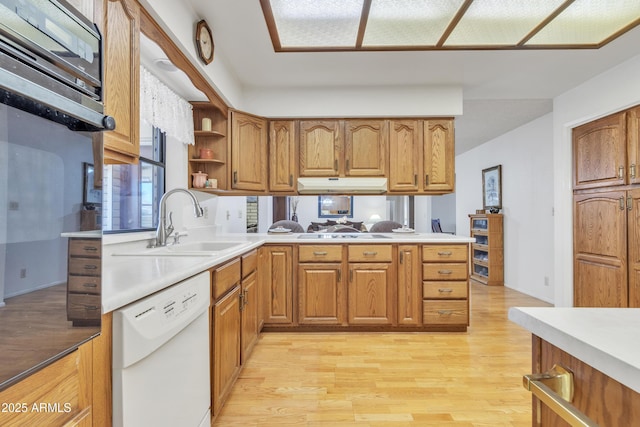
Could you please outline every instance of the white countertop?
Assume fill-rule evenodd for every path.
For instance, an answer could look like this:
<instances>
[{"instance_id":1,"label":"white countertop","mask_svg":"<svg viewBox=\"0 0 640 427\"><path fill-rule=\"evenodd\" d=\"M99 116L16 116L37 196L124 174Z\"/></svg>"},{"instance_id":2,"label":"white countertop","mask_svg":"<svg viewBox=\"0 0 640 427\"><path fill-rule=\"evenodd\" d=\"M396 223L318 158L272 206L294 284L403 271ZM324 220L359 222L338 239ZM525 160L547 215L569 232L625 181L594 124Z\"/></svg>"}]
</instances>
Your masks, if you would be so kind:
<instances>
[{"instance_id":1,"label":"white countertop","mask_svg":"<svg viewBox=\"0 0 640 427\"><path fill-rule=\"evenodd\" d=\"M208 236L204 233L193 232L194 237L183 238L184 243L207 239L220 242L229 241L245 241L245 244L235 249L223 251L214 256L114 256L122 246L108 243L109 238L103 239L102 312L107 313L129 304L210 268L223 263L266 243L277 244L307 244L348 243L352 244L395 243L471 243L475 239L443 233L371 233L386 236L379 238L334 238L298 239L302 234L289 233L285 234L232 234ZM143 251L145 242L141 241L137 243L137 250ZM125 251L130 252L134 244L128 244Z\"/></svg>"},{"instance_id":2,"label":"white countertop","mask_svg":"<svg viewBox=\"0 0 640 427\"><path fill-rule=\"evenodd\" d=\"M514 307L509 310L509 319L541 338L628 387L640 393L640 309L634 308L565 308L543 307L529 308Z\"/></svg>"}]
</instances>

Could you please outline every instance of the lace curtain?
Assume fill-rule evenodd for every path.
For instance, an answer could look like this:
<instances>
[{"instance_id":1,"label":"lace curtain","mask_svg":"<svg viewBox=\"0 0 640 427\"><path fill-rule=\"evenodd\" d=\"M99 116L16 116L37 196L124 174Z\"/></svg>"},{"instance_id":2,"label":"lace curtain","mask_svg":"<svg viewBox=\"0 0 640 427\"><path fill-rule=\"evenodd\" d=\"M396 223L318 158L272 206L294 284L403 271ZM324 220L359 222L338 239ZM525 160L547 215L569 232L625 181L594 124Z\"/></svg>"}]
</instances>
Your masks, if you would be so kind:
<instances>
[{"instance_id":1,"label":"lace curtain","mask_svg":"<svg viewBox=\"0 0 640 427\"><path fill-rule=\"evenodd\" d=\"M189 103L174 92L150 72L145 67L141 65L141 74L140 79L141 97L140 101L141 117L143 119L152 125L163 130L167 135L172 137L185 144L194 144L193 121L193 114L192 107Z\"/></svg>"}]
</instances>

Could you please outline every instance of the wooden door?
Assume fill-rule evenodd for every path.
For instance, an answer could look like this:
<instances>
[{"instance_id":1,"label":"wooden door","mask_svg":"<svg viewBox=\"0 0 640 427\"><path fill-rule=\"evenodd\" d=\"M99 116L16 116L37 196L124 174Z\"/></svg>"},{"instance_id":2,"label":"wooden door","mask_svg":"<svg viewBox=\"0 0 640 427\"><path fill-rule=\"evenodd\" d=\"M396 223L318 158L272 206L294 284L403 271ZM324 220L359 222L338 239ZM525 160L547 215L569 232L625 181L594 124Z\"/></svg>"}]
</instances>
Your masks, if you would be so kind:
<instances>
[{"instance_id":1,"label":"wooden door","mask_svg":"<svg viewBox=\"0 0 640 427\"><path fill-rule=\"evenodd\" d=\"M574 195L574 305L578 307L627 307L627 226L626 191L595 191L587 193Z\"/></svg>"},{"instance_id":2,"label":"wooden door","mask_svg":"<svg viewBox=\"0 0 640 427\"><path fill-rule=\"evenodd\" d=\"M629 307L640 308L640 189L628 190L626 207L627 209L628 239L628 262L629 266L628 279L628 299Z\"/></svg>"},{"instance_id":3,"label":"wooden door","mask_svg":"<svg viewBox=\"0 0 640 427\"><path fill-rule=\"evenodd\" d=\"M635 184L640 183L640 107L631 108L627 113L627 140L628 162L628 167L627 171L628 175L628 182L631 184Z\"/></svg>"},{"instance_id":4,"label":"wooden door","mask_svg":"<svg viewBox=\"0 0 640 427\"><path fill-rule=\"evenodd\" d=\"M387 168L386 166L388 157L387 152L387 145L388 133L386 121L382 120L349 120L345 122L345 176L385 176Z\"/></svg>"},{"instance_id":5,"label":"wooden door","mask_svg":"<svg viewBox=\"0 0 640 427\"><path fill-rule=\"evenodd\" d=\"M575 128L573 132L573 154L574 170L573 189L579 189L592 188L626 184L626 149L627 145L625 113L621 112L600 119Z\"/></svg>"},{"instance_id":6,"label":"wooden door","mask_svg":"<svg viewBox=\"0 0 640 427\"><path fill-rule=\"evenodd\" d=\"M342 267L340 263L316 263L312 264L300 264L298 268L298 324L317 325L340 325L345 322L346 296L342 281Z\"/></svg>"},{"instance_id":7,"label":"wooden door","mask_svg":"<svg viewBox=\"0 0 640 427\"><path fill-rule=\"evenodd\" d=\"M103 133L104 151L104 163L137 163L139 156L139 130L140 56L139 44L140 34L140 7L136 1L130 0L107 0L105 4L104 15L103 48L104 72L103 98L105 114L115 118L116 126L114 130Z\"/></svg>"},{"instance_id":8,"label":"wooden door","mask_svg":"<svg viewBox=\"0 0 640 427\"><path fill-rule=\"evenodd\" d=\"M296 188L296 181L297 175L296 171L295 140L295 121L271 121L269 125L269 187L270 191L279 192L293 192Z\"/></svg>"},{"instance_id":9,"label":"wooden door","mask_svg":"<svg viewBox=\"0 0 640 427\"><path fill-rule=\"evenodd\" d=\"M399 245L398 250L398 281L397 279L398 324L416 326L422 323L421 261L420 261L418 247L414 245Z\"/></svg>"},{"instance_id":10,"label":"wooden door","mask_svg":"<svg viewBox=\"0 0 640 427\"><path fill-rule=\"evenodd\" d=\"M389 121L389 180L388 187L389 191L408 192L416 192L419 188L418 178L419 170L420 148L421 138L419 130L419 123L417 120Z\"/></svg>"},{"instance_id":11,"label":"wooden door","mask_svg":"<svg viewBox=\"0 0 640 427\"><path fill-rule=\"evenodd\" d=\"M378 324L389 325L394 324L394 293L391 263L349 263L348 311L348 324L359 325L365 324L374 325Z\"/></svg>"},{"instance_id":12,"label":"wooden door","mask_svg":"<svg viewBox=\"0 0 640 427\"><path fill-rule=\"evenodd\" d=\"M242 320L241 329L241 363L244 365L248 359L254 346L257 342L259 333L258 310L259 305L258 292L258 285L257 274L255 271L242 280L242 305L241 316Z\"/></svg>"},{"instance_id":13,"label":"wooden door","mask_svg":"<svg viewBox=\"0 0 640 427\"><path fill-rule=\"evenodd\" d=\"M240 303L239 299L240 287L238 286L215 304L213 311L213 341L214 345L213 352L213 387L212 406L214 414L218 414L238 375L240 368L240 337L241 332Z\"/></svg>"},{"instance_id":14,"label":"wooden door","mask_svg":"<svg viewBox=\"0 0 640 427\"><path fill-rule=\"evenodd\" d=\"M341 122L337 120L323 121L311 120L313 121L300 121L299 128L299 160L300 176L304 177L325 176L340 176L344 170L344 166L340 161L342 156L343 136Z\"/></svg>"},{"instance_id":15,"label":"wooden door","mask_svg":"<svg viewBox=\"0 0 640 427\"><path fill-rule=\"evenodd\" d=\"M423 157L424 173L422 178L423 182L423 190L430 192L450 192L454 190L455 178L455 164L454 123L453 119L442 119L440 120L429 120L424 122L423 134L424 140Z\"/></svg>"},{"instance_id":16,"label":"wooden door","mask_svg":"<svg viewBox=\"0 0 640 427\"><path fill-rule=\"evenodd\" d=\"M263 266L265 270L265 280L266 300L265 323L290 324L293 322L293 296L292 271L293 267L292 260L292 246L270 246L266 252L266 258Z\"/></svg>"},{"instance_id":17,"label":"wooden door","mask_svg":"<svg viewBox=\"0 0 640 427\"><path fill-rule=\"evenodd\" d=\"M232 111L231 155L232 159L232 188L240 190L266 191L267 175L267 123L265 119L235 111Z\"/></svg>"}]
</instances>

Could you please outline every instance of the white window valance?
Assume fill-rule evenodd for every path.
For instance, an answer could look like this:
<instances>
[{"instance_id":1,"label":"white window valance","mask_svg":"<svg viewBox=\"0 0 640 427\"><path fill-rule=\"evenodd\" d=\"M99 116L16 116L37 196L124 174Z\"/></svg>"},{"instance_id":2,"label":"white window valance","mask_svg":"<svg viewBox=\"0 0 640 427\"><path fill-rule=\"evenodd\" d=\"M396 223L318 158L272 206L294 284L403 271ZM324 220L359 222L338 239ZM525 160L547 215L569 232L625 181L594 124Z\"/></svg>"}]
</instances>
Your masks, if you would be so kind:
<instances>
[{"instance_id":1,"label":"white window valance","mask_svg":"<svg viewBox=\"0 0 640 427\"><path fill-rule=\"evenodd\" d=\"M147 69L141 65L140 87L141 91L140 107L141 111L141 118L155 127L162 129L167 135L172 137L185 144L194 144L193 121L193 116L192 105L174 92Z\"/></svg>"}]
</instances>

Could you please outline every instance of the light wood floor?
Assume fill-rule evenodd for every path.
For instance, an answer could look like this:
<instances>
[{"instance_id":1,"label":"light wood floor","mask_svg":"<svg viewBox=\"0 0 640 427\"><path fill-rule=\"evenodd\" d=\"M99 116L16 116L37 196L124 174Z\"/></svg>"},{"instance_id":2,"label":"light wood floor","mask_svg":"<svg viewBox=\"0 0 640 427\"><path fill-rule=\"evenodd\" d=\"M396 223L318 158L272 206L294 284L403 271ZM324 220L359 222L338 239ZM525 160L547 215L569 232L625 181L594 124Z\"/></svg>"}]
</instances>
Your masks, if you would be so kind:
<instances>
[{"instance_id":1,"label":"light wood floor","mask_svg":"<svg viewBox=\"0 0 640 427\"><path fill-rule=\"evenodd\" d=\"M507 309L512 306L549 306L543 302L507 288L475 285L471 286L472 324L467 333L263 333L224 407L213 425L217 427L232 426L358 426L362 427L393 426L531 426L531 396L522 386L522 375L531 371L531 334L507 320Z\"/></svg>"}]
</instances>

